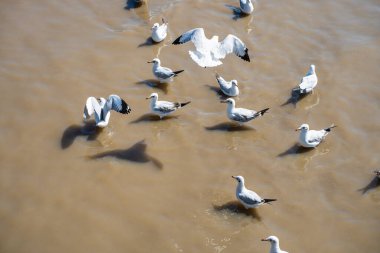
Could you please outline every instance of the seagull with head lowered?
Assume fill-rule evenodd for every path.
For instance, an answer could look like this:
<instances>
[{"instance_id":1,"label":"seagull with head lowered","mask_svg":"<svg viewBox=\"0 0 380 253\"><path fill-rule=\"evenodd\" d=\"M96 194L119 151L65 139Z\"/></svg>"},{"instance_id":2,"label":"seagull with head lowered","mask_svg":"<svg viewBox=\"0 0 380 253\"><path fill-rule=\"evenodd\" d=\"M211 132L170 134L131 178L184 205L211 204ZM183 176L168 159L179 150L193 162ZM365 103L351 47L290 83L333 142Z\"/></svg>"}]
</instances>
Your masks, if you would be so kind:
<instances>
[{"instance_id":1,"label":"seagull with head lowered","mask_svg":"<svg viewBox=\"0 0 380 253\"><path fill-rule=\"evenodd\" d=\"M243 204L246 209L251 208L255 208L263 204L268 203L274 201L276 201L276 199L265 199L261 198L258 194L252 191L247 189L244 184L244 177L242 176L232 176L233 178L237 180L238 184L236 190L236 196L239 201Z\"/></svg>"},{"instance_id":2,"label":"seagull with head lowered","mask_svg":"<svg viewBox=\"0 0 380 253\"><path fill-rule=\"evenodd\" d=\"M253 5L252 0L240 0L240 7L241 11L245 14L250 14L252 13L254 9Z\"/></svg>"},{"instance_id":3,"label":"seagull with head lowered","mask_svg":"<svg viewBox=\"0 0 380 253\"><path fill-rule=\"evenodd\" d=\"M321 143L331 130L332 128L336 127L333 123L330 127L320 130L309 130L309 125L307 124L303 124L298 128L294 130L297 131L301 131L299 137L299 142L301 146L308 148L313 148L317 146Z\"/></svg>"},{"instance_id":4,"label":"seagull with head lowered","mask_svg":"<svg viewBox=\"0 0 380 253\"><path fill-rule=\"evenodd\" d=\"M172 78L176 76L180 73L184 71L185 70L173 71L169 68L165 67L162 67L161 64L160 59L156 58L155 58L151 61L146 62L149 63L153 63L153 67L152 70L154 75L161 83L165 83L170 82L174 79Z\"/></svg>"},{"instance_id":5,"label":"seagull with head lowered","mask_svg":"<svg viewBox=\"0 0 380 253\"><path fill-rule=\"evenodd\" d=\"M158 43L159 42L163 41L166 37L167 35L167 31L168 23L162 17L162 24L160 25L159 23L155 23L151 29L152 31L151 37L153 41Z\"/></svg>"},{"instance_id":6,"label":"seagull with head lowered","mask_svg":"<svg viewBox=\"0 0 380 253\"><path fill-rule=\"evenodd\" d=\"M301 94L306 94L312 92L315 87L316 87L318 80L315 70L315 65L310 65L310 67L306 75L301 79L301 83L295 88L294 87L293 91L297 91Z\"/></svg>"},{"instance_id":7,"label":"seagull with head lowered","mask_svg":"<svg viewBox=\"0 0 380 253\"><path fill-rule=\"evenodd\" d=\"M161 120L164 116L165 116L170 114L180 108L190 103L190 101L183 103L178 102L158 101L158 94L156 93L152 93L149 97L145 98L151 100L150 105L151 112L159 116Z\"/></svg>"},{"instance_id":8,"label":"seagull with head lowered","mask_svg":"<svg viewBox=\"0 0 380 253\"><path fill-rule=\"evenodd\" d=\"M221 103L227 103L227 115L230 120L238 122L240 125L263 115L270 109L266 108L257 112L257 111L252 110L243 108L235 108L235 100L231 98L227 98L229 99L223 100L222 99Z\"/></svg>"},{"instance_id":9,"label":"seagull with head lowered","mask_svg":"<svg viewBox=\"0 0 380 253\"><path fill-rule=\"evenodd\" d=\"M225 79L218 74L216 74L216 78L222 92L227 96L233 97L239 95L238 83L237 80L226 81Z\"/></svg>"},{"instance_id":10,"label":"seagull with head lowered","mask_svg":"<svg viewBox=\"0 0 380 253\"><path fill-rule=\"evenodd\" d=\"M279 245L279 241L278 237L274 236L270 236L265 239L260 240L263 241L269 241L271 243L271 247L269 253L288 253L288 252L281 250Z\"/></svg>"},{"instance_id":11,"label":"seagull with head lowered","mask_svg":"<svg viewBox=\"0 0 380 253\"><path fill-rule=\"evenodd\" d=\"M98 98L92 97L88 97L85 104L83 116L84 120L86 120L90 118L92 114L94 114L96 125L97 126L102 128L107 126L109 122L110 116L110 111L113 110L123 114L127 114L130 113L131 109L127 103L117 95L110 95L107 100L102 97Z\"/></svg>"},{"instance_id":12,"label":"seagull with head lowered","mask_svg":"<svg viewBox=\"0 0 380 253\"><path fill-rule=\"evenodd\" d=\"M206 38L203 28L196 28L186 32L176 39L172 44L182 44L191 41L195 45L196 51L188 51L191 57L199 66L204 67L214 67L222 64L221 59L225 58L227 54L233 53L235 54L244 60L249 62L250 60L248 53L248 49L245 45L239 38L235 36L230 34L226 36L224 40L220 42L218 40L218 36L214 36L210 39Z\"/></svg>"}]
</instances>

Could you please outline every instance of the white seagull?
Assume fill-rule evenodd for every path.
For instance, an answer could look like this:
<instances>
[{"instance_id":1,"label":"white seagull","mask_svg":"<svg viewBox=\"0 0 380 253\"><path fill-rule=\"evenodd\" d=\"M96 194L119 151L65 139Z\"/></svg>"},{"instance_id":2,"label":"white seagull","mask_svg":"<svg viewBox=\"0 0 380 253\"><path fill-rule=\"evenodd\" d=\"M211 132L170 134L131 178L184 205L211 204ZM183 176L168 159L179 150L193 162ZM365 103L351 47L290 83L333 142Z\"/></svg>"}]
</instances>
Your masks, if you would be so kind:
<instances>
[{"instance_id":1,"label":"white seagull","mask_svg":"<svg viewBox=\"0 0 380 253\"><path fill-rule=\"evenodd\" d=\"M161 63L159 59L157 58L155 58L151 61L146 62L149 63L153 63L153 67L152 69L154 76L162 83L172 82L174 76L176 76L180 73L184 71L185 70L173 71L169 68L165 67L163 67L160 65Z\"/></svg>"},{"instance_id":2,"label":"white seagull","mask_svg":"<svg viewBox=\"0 0 380 253\"><path fill-rule=\"evenodd\" d=\"M241 11L245 14L250 14L252 13L254 9L253 4L251 0L240 0L240 7Z\"/></svg>"},{"instance_id":3,"label":"white seagull","mask_svg":"<svg viewBox=\"0 0 380 253\"><path fill-rule=\"evenodd\" d=\"M315 65L311 65L308 72L307 73L301 80L301 82L297 87L292 90L297 91L301 94L305 94L314 91L312 90L316 87L318 80L315 70Z\"/></svg>"},{"instance_id":4,"label":"white seagull","mask_svg":"<svg viewBox=\"0 0 380 253\"><path fill-rule=\"evenodd\" d=\"M263 199L256 193L252 191L247 189L244 184L244 177L242 176L231 176L234 178L238 181L238 184L236 190L236 196L239 201L243 204L246 209L251 208L255 208L263 204L268 203L274 201L276 201L276 199Z\"/></svg>"},{"instance_id":5,"label":"white seagull","mask_svg":"<svg viewBox=\"0 0 380 253\"><path fill-rule=\"evenodd\" d=\"M227 98L229 99L223 100L222 99L221 103L227 103L227 115L230 120L238 122L240 125L244 123L254 119L260 116L264 115L265 112L269 110L269 108L264 109L259 111L258 112L253 110L242 108L235 108L235 100L231 98Z\"/></svg>"},{"instance_id":6,"label":"white seagull","mask_svg":"<svg viewBox=\"0 0 380 253\"><path fill-rule=\"evenodd\" d=\"M183 107L188 104L190 103L190 101L183 103L178 102L158 101L158 94L156 93L152 93L149 97L145 98L151 100L150 105L151 112L159 116L161 120L164 116L165 116L175 111L179 108Z\"/></svg>"},{"instance_id":7,"label":"white seagull","mask_svg":"<svg viewBox=\"0 0 380 253\"><path fill-rule=\"evenodd\" d=\"M250 60L248 53L248 50L244 43L237 37L231 34L227 35L223 41L218 42L218 36L214 36L210 39L206 38L203 28L196 28L186 32L176 39L172 44L182 44L187 42L191 40L197 49L194 51L188 51L191 57L199 66L204 67L213 67L223 64L220 60L225 58L228 53L234 53L238 56L244 60L249 62Z\"/></svg>"},{"instance_id":8,"label":"white seagull","mask_svg":"<svg viewBox=\"0 0 380 253\"><path fill-rule=\"evenodd\" d=\"M232 96L230 97L238 96L239 94L238 84L237 80L226 81L225 79L218 74L216 74L216 78L222 92L227 96Z\"/></svg>"},{"instance_id":9,"label":"white seagull","mask_svg":"<svg viewBox=\"0 0 380 253\"><path fill-rule=\"evenodd\" d=\"M163 41L166 38L167 34L167 30L168 24L169 23L165 22L164 18L162 18L162 23L160 26L159 23L155 23L151 29L152 31L151 37L153 41L158 43L159 42Z\"/></svg>"},{"instance_id":10,"label":"white seagull","mask_svg":"<svg viewBox=\"0 0 380 253\"><path fill-rule=\"evenodd\" d=\"M260 240L263 241L269 241L271 243L271 247L269 252L272 253L288 253L288 252L281 250L279 245L279 241L278 237L274 236L270 236L265 239Z\"/></svg>"},{"instance_id":11,"label":"white seagull","mask_svg":"<svg viewBox=\"0 0 380 253\"><path fill-rule=\"evenodd\" d=\"M331 130L332 128L336 127L333 123L330 127L320 130L309 130L309 125L307 124L303 124L298 128L294 130L296 131L300 130L299 141L300 145L307 148L313 148L317 146L321 143Z\"/></svg>"},{"instance_id":12,"label":"white seagull","mask_svg":"<svg viewBox=\"0 0 380 253\"><path fill-rule=\"evenodd\" d=\"M110 111L113 110L123 114L128 114L131 110L128 104L122 99L117 95L110 95L107 100L102 97L98 98L92 97L88 97L84 109L83 117L85 121L90 118L93 113L95 118L96 126L104 128L108 125L110 117Z\"/></svg>"}]
</instances>

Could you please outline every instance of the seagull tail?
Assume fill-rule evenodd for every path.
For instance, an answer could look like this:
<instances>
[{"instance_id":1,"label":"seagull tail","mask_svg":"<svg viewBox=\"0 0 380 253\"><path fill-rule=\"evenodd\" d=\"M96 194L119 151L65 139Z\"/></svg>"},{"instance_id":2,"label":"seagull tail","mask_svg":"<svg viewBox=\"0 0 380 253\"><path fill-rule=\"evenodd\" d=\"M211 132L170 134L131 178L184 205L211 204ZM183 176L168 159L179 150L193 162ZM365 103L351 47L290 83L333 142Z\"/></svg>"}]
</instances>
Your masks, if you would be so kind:
<instances>
[{"instance_id":1,"label":"seagull tail","mask_svg":"<svg viewBox=\"0 0 380 253\"><path fill-rule=\"evenodd\" d=\"M187 101L189 102L180 103L180 107L183 107L190 103L191 103L191 101Z\"/></svg>"},{"instance_id":2,"label":"seagull tail","mask_svg":"<svg viewBox=\"0 0 380 253\"><path fill-rule=\"evenodd\" d=\"M185 70L180 70L178 71L174 71L172 72L176 75L175 76L184 71Z\"/></svg>"},{"instance_id":3,"label":"seagull tail","mask_svg":"<svg viewBox=\"0 0 380 253\"><path fill-rule=\"evenodd\" d=\"M277 199L263 199L264 201L264 203L269 203L270 202L277 201Z\"/></svg>"},{"instance_id":4,"label":"seagull tail","mask_svg":"<svg viewBox=\"0 0 380 253\"><path fill-rule=\"evenodd\" d=\"M337 126L333 124L329 127L324 129L326 132L330 132L332 128L338 127Z\"/></svg>"},{"instance_id":5,"label":"seagull tail","mask_svg":"<svg viewBox=\"0 0 380 253\"><path fill-rule=\"evenodd\" d=\"M271 108L266 108L262 110L261 110L257 112L256 113L257 118L258 116L262 116Z\"/></svg>"}]
</instances>

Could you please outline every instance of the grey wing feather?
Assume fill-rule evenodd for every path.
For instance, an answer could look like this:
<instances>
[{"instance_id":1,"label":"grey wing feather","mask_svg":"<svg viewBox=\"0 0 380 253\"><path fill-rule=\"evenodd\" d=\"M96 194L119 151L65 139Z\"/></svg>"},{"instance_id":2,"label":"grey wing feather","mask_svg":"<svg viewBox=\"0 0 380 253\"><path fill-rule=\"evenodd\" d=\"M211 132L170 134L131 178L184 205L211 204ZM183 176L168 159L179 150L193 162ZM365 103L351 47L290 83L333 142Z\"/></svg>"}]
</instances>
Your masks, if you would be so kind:
<instances>
[{"instance_id":1,"label":"grey wing feather","mask_svg":"<svg viewBox=\"0 0 380 253\"><path fill-rule=\"evenodd\" d=\"M202 42L207 39L205 36L203 28L196 28L186 32L183 34L172 43L175 44L182 44L191 41L193 42L196 48L201 48L202 46Z\"/></svg>"},{"instance_id":2,"label":"grey wing feather","mask_svg":"<svg viewBox=\"0 0 380 253\"><path fill-rule=\"evenodd\" d=\"M243 108L235 108L235 113L234 111L233 116L234 120L242 122L245 122L253 118L256 112L252 110L250 110Z\"/></svg>"},{"instance_id":3,"label":"grey wing feather","mask_svg":"<svg viewBox=\"0 0 380 253\"><path fill-rule=\"evenodd\" d=\"M164 67L159 68L156 72L155 70L155 74L158 78L165 79L169 78L174 75L173 71L171 69Z\"/></svg>"},{"instance_id":4,"label":"grey wing feather","mask_svg":"<svg viewBox=\"0 0 380 253\"><path fill-rule=\"evenodd\" d=\"M101 110L98 100L94 97L88 97L86 101L86 103L84 109L83 118L85 119L89 119L94 112L100 114Z\"/></svg>"},{"instance_id":5,"label":"grey wing feather","mask_svg":"<svg viewBox=\"0 0 380 253\"><path fill-rule=\"evenodd\" d=\"M249 193L241 193L239 194L239 198L245 203L249 205L253 205L258 204L262 202L262 199L255 193L250 191Z\"/></svg>"},{"instance_id":6,"label":"grey wing feather","mask_svg":"<svg viewBox=\"0 0 380 253\"><path fill-rule=\"evenodd\" d=\"M178 108L178 105L175 103L164 101L159 101L158 105L157 103L155 110L156 109L162 112L166 113L174 111Z\"/></svg>"},{"instance_id":7,"label":"grey wing feather","mask_svg":"<svg viewBox=\"0 0 380 253\"><path fill-rule=\"evenodd\" d=\"M113 95L115 94L109 96L108 101L112 102L111 103L111 109L124 114L128 114L131 110L128 104L121 98L117 95Z\"/></svg>"},{"instance_id":8,"label":"grey wing feather","mask_svg":"<svg viewBox=\"0 0 380 253\"><path fill-rule=\"evenodd\" d=\"M230 53L233 53L242 58L247 56L247 50L245 45L240 39L233 35L230 34L226 36L226 37L220 44L219 50L218 50L220 55L223 57Z\"/></svg>"}]
</instances>

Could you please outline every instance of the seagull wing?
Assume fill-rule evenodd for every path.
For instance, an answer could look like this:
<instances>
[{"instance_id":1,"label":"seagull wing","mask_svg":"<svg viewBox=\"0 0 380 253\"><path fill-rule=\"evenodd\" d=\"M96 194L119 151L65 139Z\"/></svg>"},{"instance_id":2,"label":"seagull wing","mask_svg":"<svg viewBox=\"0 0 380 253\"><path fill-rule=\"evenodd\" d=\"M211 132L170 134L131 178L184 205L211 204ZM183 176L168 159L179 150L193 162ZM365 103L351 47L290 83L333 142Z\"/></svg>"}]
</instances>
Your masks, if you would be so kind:
<instances>
[{"instance_id":1,"label":"seagull wing","mask_svg":"<svg viewBox=\"0 0 380 253\"><path fill-rule=\"evenodd\" d=\"M88 97L86 101L86 103L84 109L83 118L85 119L89 119L93 113L95 113L99 115L101 114L101 110L102 110L98 100L94 97Z\"/></svg>"},{"instance_id":2,"label":"seagull wing","mask_svg":"<svg viewBox=\"0 0 380 253\"><path fill-rule=\"evenodd\" d=\"M110 95L107 102L111 102L111 109L123 114L127 114L130 113L131 109L127 103L121 98L117 95Z\"/></svg>"},{"instance_id":3,"label":"seagull wing","mask_svg":"<svg viewBox=\"0 0 380 253\"><path fill-rule=\"evenodd\" d=\"M324 138L326 134L326 131L324 130L320 130L318 131L314 130L310 130L309 129L308 134L307 142L312 143L320 143Z\"/></svg>"},{"instance_id":4,"label":"seagull wing","mask_svg":"<svg viewBox=\"0 0 380 253\"><path fill-rule=\"evenodd\" d=\"M256 112L255 111L243 108L235 108L232 115L233 120L241 122L245 122L253 118Z\"/></svg>"},{"instance_id":5,"label":"seagull wing","mask_svg":"<svg viewBox=\"0 0 380 253\"><path fill-rule=\"evenodd\" d=\"M299 84L300 89L305 90L303 89L314 88L314 86L315 86L317 82L317 78L315 74L310 74L312 75L308 75L302 78L301 83L302 84Z\"/></svg>"},{"instance_id":6,"label":"seagull wing","mask_svg":"<svg viewBox=\"0 0 380 253\"><path fill-rule=\"evenodd\" d=\"M205 35L204 30L203 28L196 28L186 32L176 39L173 43L174 44L182 44L187 42L192 41L195 46L197 50L201 51L205 44L208 40Z\"/></svg>"},{"instance_id":7,"label":"seagull wing","mask_svg":"<svg viewBox=\"0 0 380 253\"><path fill-rule=\"evenodd\" d=\"M225 39L219 43L219 47L213 50L214 55L218 58L224 58L227 54L232 53L236 54L238 56L244 60L250 62L250 59L248 54L248 50L245 45L240 39L233 35L229 34L230 35L227 35Z\"/></svg>"},{"instance_id":8,"label":"seagull wing","mask_svg":"<svg viewBox=\"0 0 380 253\"><path fill-rule=\"evenodd\" d=\"M155 72L155 74L158 78L165 79L169 78L173 76L174 76L174 72L170 69L165 67L159 67Z\"/></svg>"},{"instance_id":9,"label":"seagull wing","mask_svg":"<svg viewBox=\"0 0 380 253\"><path fill-rule=\"evenodd\" d=\"M222 90L227 90L231 88L231 84L224 79L224 78L217 74L216 77L217 81L219 85Z\"/></svg>"},{"instance_id":10,"label":"seagull wing","mask_svg":"<svg viewBox=\"0 0 380 253\"><path fill-rule=\"evenodd\" d=\"M163 113L167 113L175 111L180 105L178 104L180 103L176 103L165 101L157 101L156 105L154 109Z\"/></svg>"},{"instance_id":11,"label":"seagull wing","mask_svg":"<svg viewBox=\"0 0 380 253\"><path fill-rule=\"evenodd\" d=\"M256 205L261 203L262 201L261 197L259 195L252 191L248 190L244 191L242 191L242 192L238 194L239 199L248 205Z\"/></svg>"}]
</instances>

